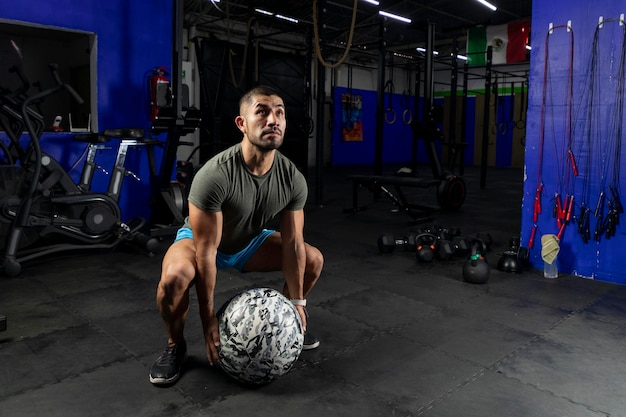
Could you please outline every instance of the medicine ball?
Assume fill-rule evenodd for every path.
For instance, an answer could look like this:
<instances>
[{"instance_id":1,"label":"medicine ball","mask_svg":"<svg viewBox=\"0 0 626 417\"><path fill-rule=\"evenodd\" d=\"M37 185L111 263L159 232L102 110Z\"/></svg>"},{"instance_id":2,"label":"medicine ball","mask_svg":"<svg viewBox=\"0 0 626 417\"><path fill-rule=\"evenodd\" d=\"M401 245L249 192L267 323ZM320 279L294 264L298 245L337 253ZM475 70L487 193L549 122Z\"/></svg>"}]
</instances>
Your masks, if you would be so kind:
<instances>
[{"instance_id":1,"label":"medicine ball","mask_svg":"<svg viewBox=\"0 0 626 417\"><path fill-rule=\"evenodd\" d=\"M474 284L483 284L488 281L490 273L490 269L482 251L483 251L484 243L478 240L473 240L471 247L471 254L468 260L464 263L462 271L464 281Z\"/></svg>"},{"instance_id":2,"label":"medicine ball","mask_svg":"<svg viewBox=\"0 0 626 417\"><path fill-rule=\"evenodd\" d=\"M298 358L302 350L304 339L303 328L300 317L294 305L278 291L270 288L255 288L240 293L225 303L218 313L220 344L218 349L221 368L230 376L242 383L259 385L267 383L288 372Z\"/></svg>"}]
</instances>

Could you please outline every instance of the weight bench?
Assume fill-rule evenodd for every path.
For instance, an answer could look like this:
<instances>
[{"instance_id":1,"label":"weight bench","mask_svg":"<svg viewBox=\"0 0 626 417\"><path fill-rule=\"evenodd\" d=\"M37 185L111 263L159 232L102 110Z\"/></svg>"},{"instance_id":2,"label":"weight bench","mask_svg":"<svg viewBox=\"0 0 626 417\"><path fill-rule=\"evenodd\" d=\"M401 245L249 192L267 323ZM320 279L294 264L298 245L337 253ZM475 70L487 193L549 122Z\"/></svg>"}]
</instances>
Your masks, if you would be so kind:
<instances>
[{"instance_id":1,"label":"weight bench","mask_svg":"<svg viewBox=\"0 0 626 417\"><path fill-rule=\"evenodd\" d=\"M353 203L352 208L343 211L353 213L367 209L363 206L359 206L358 200L359 188L364 187L368 189L376 198L382 193L392 201L399 211L403 212L409 215L415 223L429 222L432 221L431 214L438 209L435 207L412 203L408 201L402 188L422 188L427 189L440 186L441 180L432 178L433 179L407 177L391 176L354 175L349 177L353 183ZM393 186L395 193L390 190L387 186Z\"/></svg>"}]
</instances>

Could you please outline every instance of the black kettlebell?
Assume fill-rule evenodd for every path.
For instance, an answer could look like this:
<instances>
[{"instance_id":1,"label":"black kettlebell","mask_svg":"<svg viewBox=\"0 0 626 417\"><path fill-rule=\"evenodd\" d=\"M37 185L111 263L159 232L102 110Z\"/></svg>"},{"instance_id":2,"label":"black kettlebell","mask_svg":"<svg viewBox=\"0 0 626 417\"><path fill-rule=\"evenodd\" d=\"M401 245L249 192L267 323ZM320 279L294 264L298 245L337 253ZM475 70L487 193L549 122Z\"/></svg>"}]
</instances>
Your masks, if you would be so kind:
<instances>
[{"instance_id":1,"label":"black kettlebell","mask_svg":"<svg viewBox=\"0 0 626 417\"><path fill-rule=\"evenodd\" d=\"M488 281L490 273L490 269L483 252L485 247L485 243L479 240L473 240L471 247L471 254L468 260L464 263L462 271L464 281L474 284L483 284Z\"/></svg>"},{"instance_id":2,"label":"black kettlebell","mask_svg":"<svg viewBox=\"0 0 626 417\"><path fill-rule=\"evenodd\" d=\"M434 234L428 233L423 233L415 236L416 248L416 258L421 262L430 262L434 259L435 253L435 245L437 238Z\"/></svg>"}]
</instances>

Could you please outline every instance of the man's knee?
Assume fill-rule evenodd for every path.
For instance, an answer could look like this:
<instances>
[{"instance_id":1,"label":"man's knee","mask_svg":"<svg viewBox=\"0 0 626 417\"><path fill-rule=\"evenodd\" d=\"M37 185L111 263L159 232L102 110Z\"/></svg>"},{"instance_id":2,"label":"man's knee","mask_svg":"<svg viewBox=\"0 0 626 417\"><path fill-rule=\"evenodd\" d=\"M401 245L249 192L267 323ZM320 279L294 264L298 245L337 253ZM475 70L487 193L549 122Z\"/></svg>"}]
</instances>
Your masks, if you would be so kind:
<instances>
[{"instance_id":1,"label":"man's knee","mask_svg":"<svg viewBox=\"0 0 626 417\"><path fill-rule=\"evenodd\" d=\"M316 276L320 276L324 263L324 257L320 250L313 246L309 246L309 250L307 252L307 263L309 267L310 272L314 273Z\"/></svg>"},{"instance_id":2,"label":"man's knee","mask_svg":"<svg viewBox=\"0 0 626 417\"><path fill-rule=\"evenodd\" d=\"M188 290L193 284L196 274L195 264L189 260L184 258L171 257L164 259L161 276L158 288L160 292L172 296Z\"/></svg>"}]
</instances>

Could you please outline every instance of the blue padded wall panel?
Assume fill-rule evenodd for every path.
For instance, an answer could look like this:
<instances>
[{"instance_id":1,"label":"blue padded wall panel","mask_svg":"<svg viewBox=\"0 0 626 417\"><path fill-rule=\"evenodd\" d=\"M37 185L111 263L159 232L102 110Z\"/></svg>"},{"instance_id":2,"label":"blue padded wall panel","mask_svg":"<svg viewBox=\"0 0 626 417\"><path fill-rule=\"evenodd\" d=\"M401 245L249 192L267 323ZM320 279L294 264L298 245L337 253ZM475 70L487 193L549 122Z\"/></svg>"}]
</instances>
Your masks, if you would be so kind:
<instances>
[{"instance_id":1,"label":"blue padded wall panel","mask_svg":"<svg viewBox=\"0 0 626 417\"><path fill-rule=\"evenodd\" d=\"M360 117L356 116L352 117L346 114L342 114L342 95L347 94L349 90L347 88L337 87L332 91L334 105L332 109L331 133L332 135L332 165L336 166L353 165L369 165L374 163L375 147L376 93L371 91L352 89L351 94L361 96L362 106ZM347 142L342 139L342 131L344 127L344 118L354 120L354 118L360 119L362 123L362 141L351 141Z\"/></svg>"},{"instance_id":2,"label":"blue padded wall panel","mask_svg":"<svg viewBox=\"0 0 626 417\"><path fill-rule=\"evenodd\" d=\"M497 129L496 136L496 144L495 148L496 152L496 160L495 165L499 167L510 167L512 163L512 158L513 148L512 144L513 140L513 132L514 126L512 126L513 121L510 120L510 113L513 102L510 96L506 95L498 98L495 127Z\"/></svg>"}]
</instances>

